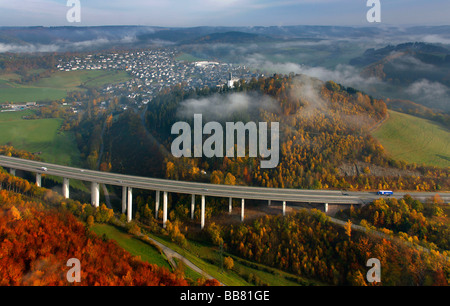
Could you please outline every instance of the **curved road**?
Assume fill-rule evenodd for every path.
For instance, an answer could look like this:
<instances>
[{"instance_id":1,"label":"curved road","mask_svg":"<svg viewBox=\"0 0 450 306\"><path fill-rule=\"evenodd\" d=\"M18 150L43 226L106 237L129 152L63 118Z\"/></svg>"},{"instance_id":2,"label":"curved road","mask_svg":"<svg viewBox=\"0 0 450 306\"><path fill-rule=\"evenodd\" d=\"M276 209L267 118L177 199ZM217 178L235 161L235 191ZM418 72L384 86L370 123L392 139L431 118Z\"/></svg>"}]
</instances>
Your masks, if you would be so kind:
<instances>
[{"instance_id":1,"label":"curved road","mask_svg":"<svg viewBox=\"0 0 450 306\"><path fill-rule=\"evenodd\" d=\"M205 277L207 279L217 279L213 277L198 267L182 255L170 248L156 240L148 236L145 236L149 239L156 245L160 248L167 258L171 263L173 258L176 258L183 262L186 266ZM224 285L223 283L220 284ZM140 234L143 235L145 234Z\"/></svg>"}]
</instances>

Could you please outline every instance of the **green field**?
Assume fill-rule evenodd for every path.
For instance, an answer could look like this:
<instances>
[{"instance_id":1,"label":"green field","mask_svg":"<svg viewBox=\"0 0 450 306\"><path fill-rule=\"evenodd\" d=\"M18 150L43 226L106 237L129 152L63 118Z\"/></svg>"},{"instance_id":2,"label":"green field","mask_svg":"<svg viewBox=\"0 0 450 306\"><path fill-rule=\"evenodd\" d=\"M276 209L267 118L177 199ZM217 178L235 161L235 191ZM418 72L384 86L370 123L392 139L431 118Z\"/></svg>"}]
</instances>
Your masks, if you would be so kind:
<instances>
[{"instance_id":1,"label":"green field","mask_svg":"<svg viewBox=\"0 0 450 306\"><path fill-rule=\"evenodd\" d=\"M79 89L79 86L90 87L91 88L113 83L123 82L131 79L127 72L123 71L94 70L91 71L87 70L79 70L77 71L61 71L55 72L50 78L43 78L35 82L34 85L38 87L51 88L62 88L69 91Z\"/></svg>"},{"instance_id":2,"label":"green field","mask_svg":"<svg viewBox=\"0 0 450 306\"><path fill-rule=\"evenodd\" d=\"M95 70L96 71L80 70L78 71L60 71L53 73L50 77L38 79L37 81L24 85L17 82L20 77L16 74L0 74L0 103L4 103L8 102L13 103L33 102L59 100L66 97L68 92L80 90L81 92L87 88L94 88L103 86L107 84L111 84L123 82L129 80L130 76L127 72L123 71Z\"/></svg>"},{"instance_id":3,"label":"green field","mask_svg":"<svg viewBox=\"0 0 450 306\"><path fill-rule=\"evenodd\" d=\"M58 118L47 119L27 120L21 118L30 114L34 111L27 110L16 112L4 112L0 113L0 145L11 144L15 149L23 150L34 153L41 152L40 157L46 162L76 167L82 165L80 154L76 143L74 134L70 132L63 132L59 131L63 120ZM71 180L70 186L72 188L84 191L89 191L82 181L75 180ZM52 180L58 183L62 183L62 178L58 177L51 177Z\"/></svg>"},{"instance_id":4,"label":"green field","mask_svg":"<svg viewBox=\"0 0 450 306\"><path fill-rule=\"evenodd\" d=\"M247 260L234 258L234 268L230 271L221 268L218 264L221 258L217 247L205 244L197 241L189 240L186 248L182 248L165 237L149 234L150 237L169 247L185 257L198 267L224 284L230 286L253 286L247 280L247 275L252 274L270 286L298 286L304 284L308 284L321 285L316 281L311 282L308 280L277 269L268 267L264 265L253 263L249 263ZM232 256L224 252L223 257Z\"/></svg>"},{"instance_id":5,"label":"green field","mask_svg":"<svg viewBox=\"0 0 450 306\"><path fill-rule=\"evenodd\" d=\"M164 267L171 269L171 267L165 256L160 253L156 248L142 241L137 239L130 235L121 231L113 226L105 224L96 224L91 228L96 234L100 236L105 234L107 238L116 241L119 246L126 250L130 253L135 256L140 256L142 260L159 266Z\"/></svg>"},{"instance_id":6,"label":"green field","mask_svg":"<svg viewBox=\"0 0 450 306\"><path fill-rule=\"evenodd\" d=\"M166 257L155 248L147 243L135 238L131 235L126 233L111 225L105 224L95 224L91 229L98 235L105 235L109 239L116 241L119 246L135 256L140 256L141 260L172 270L172 268ZM184 269L185 276L195 281L196 280L202 277L200 274L185 266ZM178 260L174 257L175 264L179 264Z\"/></svg>"},{"instance_id":7,"label":"green field","mask_svg":"<svg viewBox=\"0 0 450 306\"><path fill-rule=\"evenodd\" d=\"M204 59L199 58L187 53L183 53L174 58L177 61L192 62L203 61Z\"/></svg>"},{"instance_id":8,"label":"green field","mask_svg":"<svg viewBox=\"0 0 450 306\"><path fill-rule=\"evenodd\" d=\"M27 120L22 119L22 116L30 115L30 111L25 111L21 112L8 112L0 113L0 145L4 145L9 143L17 149L24 150L31 152L43 152L40 156L47 162L68 165L77 166L81 165L81 160L79 151L76 145L74 135L69 132L63 132L59 131L63 120L58 118L47 119Z\"/></svg>"},{"instance_id":9,"label":"green field","mask_svg":"<svg viewBox=\"0 0 450 306\"><path fill-rule=\"evenodd\" d=\"M189 241L187 249L182 249L171 241L149 234L150 237L159 241L181 254L203 270L217 278L220 281L228 285L246 286L253 285L244 280L241 275L247 275L252 274L272 286L297 286L300 284L292 279L300 278L285 272L254 263L246 264L246 260L235 258L235 266L233 271L223 271L216 265L209 263L212 261L217 261L219 254L215 247L207 246L197 242ZM96 224L91 228L97 235L101 235L105 234L107 238L117 241L118 245L133 255L138 256L144 261L166 267L170 269L170 265L164 255L160 254L156 248L111 225L105 224ZM185 275L193 280L200 279L201 275L185 266ZM235 271L239 271L239 276ZM229 256L227 253L223 256ZM174 259L177 263L179 261Z\"/></svg>"},{"instance_id":10,"label":"green field","mask_svg":"<svg viewBox=\"0 0 450 306\"><path fill-rule=\"evenodd\" d=\"M450 167L450 131L437 123L428 120L405 114L393 111L389 111L389 118L383 125L373 132L373 136L378 139L391 157L397 160L403 160L407 162L442 167Z\"/></svg>"}]
</instances>

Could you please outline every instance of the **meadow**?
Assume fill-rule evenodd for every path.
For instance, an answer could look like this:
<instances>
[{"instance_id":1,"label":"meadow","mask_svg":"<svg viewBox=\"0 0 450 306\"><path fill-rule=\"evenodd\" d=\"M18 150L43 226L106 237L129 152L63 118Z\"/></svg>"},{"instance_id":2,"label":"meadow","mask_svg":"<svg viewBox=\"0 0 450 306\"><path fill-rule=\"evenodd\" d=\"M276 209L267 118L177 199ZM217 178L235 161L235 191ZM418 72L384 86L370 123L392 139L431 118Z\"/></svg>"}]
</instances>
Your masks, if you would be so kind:
<instances>
[{"instance_id":1,"label":"meadow","mask_svg":"<svg viewBox=\"0 0 450 306\"><path fill-rule=\"evenodd\" d=\"M39 153L39 156L46 162L70 166L82 166L82 162L79 149L76 144L74 133L59 131L64 119L57 118L29 120L22 119L22 117L30 115L33 111L29 110L15 112L4 112L0 113L0 145L11 145L17 149L23 150L34 153ZM82 181L75 180L71 180L70 187L84 191L88 190ZM57 183L62 183L62 178L58 177L48 177Z\"/></svg>"},{"instance_id":2,"label":"meadow","mask_svg":"<svg viewBox=\"0 0 450 306\"><path fill-rule=\"evenodd\" d=\"M129 252L135 256L140 256L142 260L147 262L153 264L170 269L171 267L166 257L159 252L156 248L122 231L111 225L103 224L96 224L91 228L97 235L101 236L105 235L109 239L116 241L118 245Z\"/></svg>"},{"instance_id":3,"label":"meadow","mask_svg":"<svg viewBox=\"0 0 450 306\"><path fill-rule=\"evenodd\" d=\"M298 277L282 271L262 265L248 262L249 261L230 255L225 252L223 256L232 256L234 259L234 266L233 271L222 270L217 263L220 259L220 255L216 247L195 241L188 241L188 244L184 249L164 237L157 236L153 234L146 233L150 237L157 240L167 246L181 254L196 265L220 281L228 285L246 286L253 285L247 281L248 275L252 275L272 286L295 286L308 284L309 282ZM170 265L164 255L160 254L156 248L109 224L100 224L96 223L91 228L97 235L101 236L105 235L109 239L115 240L119 246L136 256L140 256L141 260L157 265L166 267L170 269ZM184 265L184 271L186 276L194 280L198 279L201 275ZM174 258L175 263L180 262Z\"/></svg>"},{"instance_id":4,"label":"meadow","mask_svg":"<svg viewBox=\"0 0 450 306\"><path fill-rule=\"evenodd\" d=\"M450 167L450 131L441 125L431 121L406 114L393 111L389 111L389 119L381 126L373 132L373 136L377 139L386 150L391 157L397 160L403 160L409 163L414 163L440 167Z\"/></svg>"},{"instance_id":5,"label":"meadow","mask_svg":"<svg viewBox=\"0 0 450 306\"><path fill-rule=\"evenodd\" d=\"M76 71L59 71L52 73L50 77L42 78L30 83L25 84L21 84L17 81L20 77L16 74L0 74L0 103L20 103L59 100L65 98L69 92L78 91L83 91L89 88L95 88L110 84L124 82L130 79L129 73L122 71L96 70L91 71L85 70L78 70Z\"/></svg>"},{"instance_id":6,"label":"meadow","mask_svg":"<svg viewBox=\"0 0 450 306\"><path fill-rule=\"evenodd\" d=\"M29 151L34 153L41 152L40 156L47 162L65 165L71 165L76 166L81 164L81 160L79 151L76 145L73 133L67 132L63 132L59 130L64 119L59 118L27 120L21 118L28 115L32 112L28 110L19 112L8 112L0 113L0 144L10 144L17 149Z\"/></svg>"},{"instance_id":7,"label":"meadow","mask_svg":"<svg viewBox=\"0 0 450 306\"><path fill-rule=\"evenodd\" d=\"M203 61L206 59L202 59L195 56L191 54L185 53L181 53L174 59L177 61L192 62Z\"/></svg>"}]
</instances>

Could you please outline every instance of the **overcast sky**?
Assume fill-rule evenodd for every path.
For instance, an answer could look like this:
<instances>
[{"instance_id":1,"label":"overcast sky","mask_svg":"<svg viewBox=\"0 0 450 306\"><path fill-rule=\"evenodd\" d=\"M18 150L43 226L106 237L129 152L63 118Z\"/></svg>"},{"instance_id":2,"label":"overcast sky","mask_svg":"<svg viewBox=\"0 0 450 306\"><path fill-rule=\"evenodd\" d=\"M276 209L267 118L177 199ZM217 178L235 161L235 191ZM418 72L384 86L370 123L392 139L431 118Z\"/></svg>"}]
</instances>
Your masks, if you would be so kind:
<instances>
[{"instance_id":1,"label":"overcast sky","mask_svg":"<svg viewBox=\"0 0 450 306\"><path fill-rule=\"evenodd\" d=\"M366 5L367 0L128 0L124 1L112 0L80 0L81 6L81 23L69 23L66 18L66 14L69 9L67 5L67 0L0 0L0 26L55 26L134 25L167 26L179 27L202 26L272 26L295 25L370 25L366 19L366 14L369 9ZM380 0L382 24L391 25L450 25L450 0Z\"/></svg>"}]
</instances>

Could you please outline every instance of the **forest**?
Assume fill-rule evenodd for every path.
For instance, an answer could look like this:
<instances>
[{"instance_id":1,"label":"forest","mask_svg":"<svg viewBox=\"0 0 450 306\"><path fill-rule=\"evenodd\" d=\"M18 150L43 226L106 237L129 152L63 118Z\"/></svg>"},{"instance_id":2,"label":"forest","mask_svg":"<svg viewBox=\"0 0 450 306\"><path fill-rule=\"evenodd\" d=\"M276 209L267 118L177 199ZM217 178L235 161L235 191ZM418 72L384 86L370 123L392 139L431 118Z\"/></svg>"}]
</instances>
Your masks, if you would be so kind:
<instances>
[{"instance_id":1,"label":"forest","mask_svg":"<svg viewBox=\"0 0 450 306\"><path fill-rule=\"evenodd\" d=\"M431 191L450 189L449 170L390 159L381 145L368 132L385 118L387 111L386 103L352 88L293 74L269 76L235 83L235 88L206 88L187 91L180 85L162 91L141 114L136 108L118 112L119 102L130 102L125 98L104 96L94 89L68 93L67 102L84 101L83 112L72 114L55 103L41 107L32 118L60 117L65 119L62 129L73 131L87 168L180 180L202 181L217 184L242 185L289 188L366 190L385 189ZM440 254L450 249L448 220L438 197L428 204L406 197L400 200L381 199L361 208L340 212L339 218L400 238L401 242L335 225L320 211L303 211L284 217L267 216L252 222L229 226L210 225L194 239L209 239L213 245L222 245L231 254L325 283L337 285L365 285L366 259L379 257L383 268L382 285L448 285L450 278L449 262ZM28 181L0 172L0 285L66 285L67 258L78 257L91 276L83 280L82 285L187 285L185 279L164 269L143 262L122 250L110 241L106 241L91 234L82 222L109 222L115 218L114 212L103 204L99 209L73 200L65 200L52 191L37 187ZM268 122L281 121L280 165L273 170L261 169L259 158L175 158L168 153L173 137L170 132L171 125L180 119L180 111L187 101L201 101L216 96L226 98L236 93L261 100L261 104L251 104L250 112L237 111L229 113L226 118L209 118L215 120ZM189 201L174 195L169 201L169 220L165 234L181 246L186 243L187 228L183 222L188 219ZM54 59L51 55L37 60L22 57L19 66L13 55L0 57L0 67L18 73L24 83L45 76L46 72L30 76L25 71L32 68L52 67ZM139 233L139 225L162 233L154 215L152 199L137 195L135 220L128 227L129 233ZM345 175L340 168L342 164L360 162L392 170L391 176L376 176L369 166L357 175ZM40 161L40 156L2 145L0 154ZM206 218L226 209L219 198L208 202ZM107 110L100 110L99 103L104 100L112 101ZM431 252L425 252L404 242L429 248ZM194 218L200 218L198 208Z\"/></svg>"},{"instance_id":2,"label":"forest","mask_svg":"<svg viewBox=\"0 0 450 306\"><path fill-rule=\"evenodd\" d=\"M189 284L184 278L183 274L171 272L167 269L145 262L123 250L112 240L106 240L92 233L87 226L74 216L74 212L78 212L79 218L87 221L95 216L95 222L106 222L114 217L114 213L103 205L98 210L88 204L84 204L71 200L63 200L61 196L50 190L38 187L21 178L13 177L6 173L0 171L0 286L65 286L70 285L93 286L185 286ZM68 283L66 276L70 268L65 265L70 258L78 258L82 264L81 283ZM198 279L198 285L218 285L216 281Z\"/></svg>"},{"instance_id":3,"label":"forest","mask_svg":"<svg viewBox=\"0 0 450 306\"><path fill-rule=\"evenodd\" d=\"M23 150L19 150L15 148L12 146L7 145L4 145L0 146L0 154L3 155L10 157L14 157L31 160L40 161L41 161L41 158L37 155Z\"/></svg>"},{"instance_id":4,"label":"forest","mask_svg":"<svg viewBox=\"0 0 450 306\"><path fill-rule=\"evenodd\" d=\"M166 235L179 246L185 246L188 238L200 241L206 241L236 256L291 273L310 280L332 285L380 285L387 286L448 285L450 281L450 262L448 258L449 240L446 207L437 195L426 204L407 196L398 201L394 199L381 199L358 209L353 208L339 213L339 218L350 221L344 226L331 222L330 218L318 210L303 210L284 216L267 216L235 225L221 225L209 222L204 231L189 233L187 224L181 216L188 216L188 210L179 199L172 198L167 228L163 230L154 216L153 206L141 196L136 197L137 210L134 221L127 225L128 233L139 234L142 228L151 232ZM187 285L185 279L164 269L145 263L123 251L114 243L93 235L80 220L86 222L113 223L117 216L103 204L98 208L66 198L48 189L40 188L25 180L0 171L0 257L5 265L0 268L3 285L66 285L64 260L68 256L82 259L83 267L90 275L81 285ZM367 283L365 276L367 270L366 263L369 258L378 258L382 266L382 283ZM351 228L352 222L385 234L386 236ZM208 205L207 218L211 216L213 205ZM213 281L199 283L205 285L218 285ZM125 215L121 214L119 219L125 222ZM425 250L417 245L428 247L430 251ZM392 239L395 232L400 239Z\"/></svg>"},{"instance_id":5,"label":"forest","mask_svg":"<svg viewBox=\"0 0 450 306\"><path fill-rule=\"evenodd\" d=\"M0 217L0 234L2 238L0 250L1 265L0 270L0 285L62 286L69 285L65 277L68 270L66 263L69 258L78 258L82 263L82 281L78 285L136 285L140 286L171 285L187 285L186 281L171 273L167 270L141 261L122 250L112 241L107 242L86 232L85 226L75 219L72 214L53 211L42 211L42 204L24 199L19 195L3 190L0 193L1 212Z\"/></svg>"},{"instance_id":6,"label":"forest","mask_svg":"<svg viewBox=\"0 0 450 306\"><path fill-rule=\"evenodd\" d=\"M253 261L275 267L303 276L319 280L329 284L364 286L369 284L366 280L366 262L371 258L376 258L380 260L382 269L381 276L381 284L372 283L369 285L398 286L439 285L448 285L450 280L450 263L447 257L435 252L427 253L405 244L373 235L353 230L348 226L344 227L331 223L327 216L319 211L309 211L305 210L285 217L279 216L268 216L258 219L253 222L230 227L222 230L224 244L229 251Z\"/></svg>"},{"instance_id":7,"label":"forest","mask_svg":"<svg viewBox=\"0 0 450 306\"><path fill-rule=\"evenodd\" d=\"M208 88L186 91L180 85L164 91L149 103L143 119L140 114L130 110L114 117L103 136L106 152L102 160L111 171L138 175L162 177L170 179L205 181L220 184L230 184L286 188L368 190L386 189L428 191L448 190L450 182L448 169L411 164L388 157L383 147L368 132L386 117L387 109L385 103L352 88L347 88L331 81L325 83L315 79L291 74L252 79L248 84L242 80L233 88ZM171 126L180 119L180 112L185 111L184 106L190 101L204 102L217 97L227 103L235 93L251 97L257 97L263 102L250 104L251 108L230 112L226 118L214 118L210 115L208 120L226 121L280 122L280 163L275 169L260 169L260 158L199 158L174 158L170 153L170 146L174 138L171 134ZM92 139L100 130L99 122L106 122L107 118L103 116L94 120L82 120L78 127L97 125L89 134L77 128L81 139ZM344 164L352 164L359 161L368 165L359 175L346 175L340 167ZM379 175L371 173L371 165L388 170L391 175ZM184 113L188 123L192 120L191 114ZM264 102L268 98L272 102L269 108ZM89 154L95 157L99 150L93 150Z\"/></svg>"},{"instance_id":8,"label":"forest","mask_svg":"<svg viewBox=\"0 0 450 306\"><path fill-rule=\"evenodd\" d=\"M424 203L417 200L407 194L403 199L399 200L394 198L388 199L381 198L368 205L358 208L353 208L342 211L337 214L338 218L351 220L368 228L372 228L388 234L393 234L407 241L421 244L428 248L441 251L450 251L450 223L446 211L448 214L448 205L444 204L439 195L435 195L432 199Z\"/></svg>"}]
</instances>

